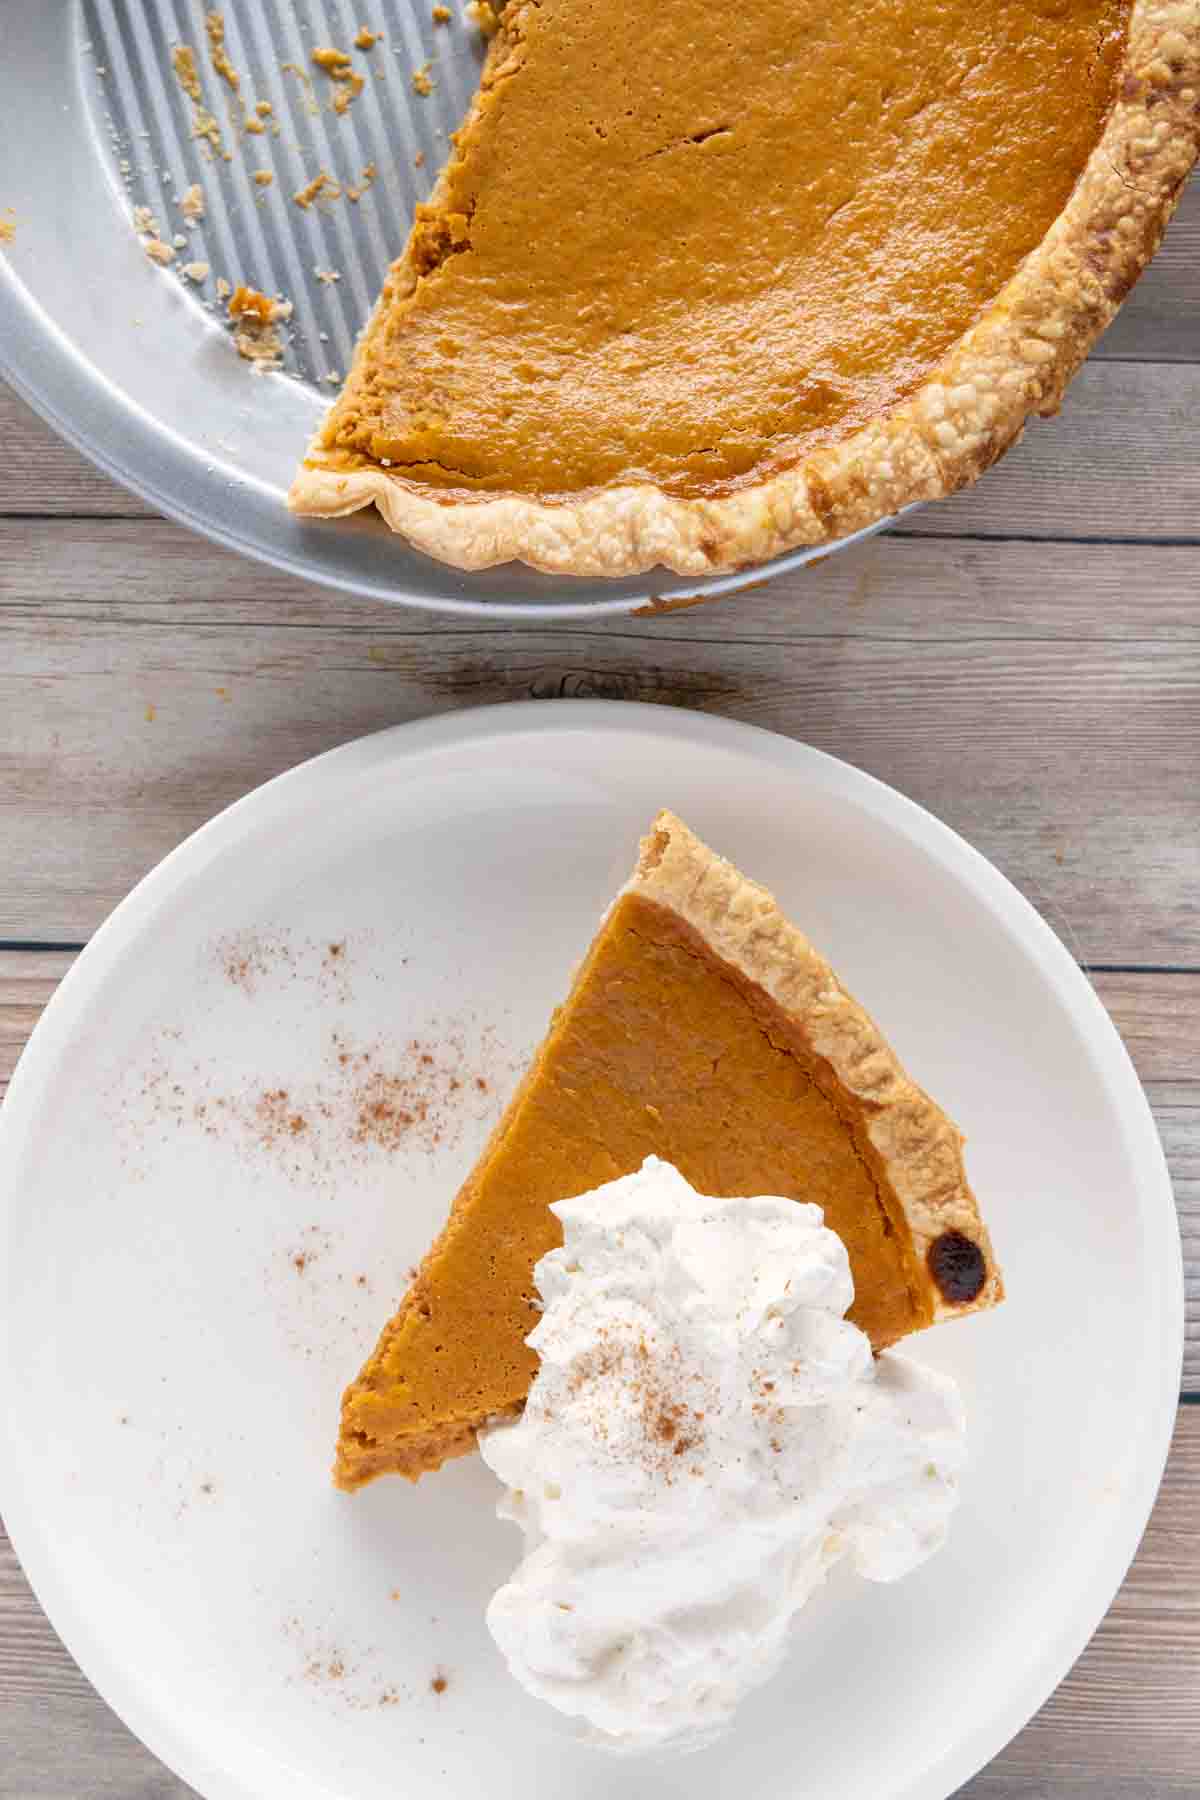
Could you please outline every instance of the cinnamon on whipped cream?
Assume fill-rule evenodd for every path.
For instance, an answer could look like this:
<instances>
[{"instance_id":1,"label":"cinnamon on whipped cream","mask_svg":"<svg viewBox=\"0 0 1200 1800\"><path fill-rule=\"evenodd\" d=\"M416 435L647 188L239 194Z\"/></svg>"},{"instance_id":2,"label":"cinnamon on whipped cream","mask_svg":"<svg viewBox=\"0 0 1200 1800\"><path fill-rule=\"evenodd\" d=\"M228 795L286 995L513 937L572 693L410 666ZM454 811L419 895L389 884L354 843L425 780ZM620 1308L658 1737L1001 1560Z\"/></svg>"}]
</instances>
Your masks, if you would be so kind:
<instances>
[{"instance_id":1,"label":"cinnamon on whipped cream","mask_svg":"<svg viewBox=\"0 0 1200 1800\"><path fill-rule=\"evenodd\" d=\"M514 1675L530 1692L585 1723L591 1740L614 1748L699 1747L726 1727L740 1699L779 1668L795 1614L841 1558L873 1582L897 1580L929 1557L945 1538L964 1455L964 1416L954 1383L891 1351L875 1360L866 1336L843 1318L854 1294L845 1248L815 1207L776 1197L714 1199L698 1194L672 1166L651 1156L637 1173L555 1206L565 1242L536 1265L544 1315L529 1340L541 1360L522 1418L480 1432L481 1455L508 1489L498 1509L525 1532L525 1558L490 1603L487 1622Z\"/></svg>"}]
</instances>

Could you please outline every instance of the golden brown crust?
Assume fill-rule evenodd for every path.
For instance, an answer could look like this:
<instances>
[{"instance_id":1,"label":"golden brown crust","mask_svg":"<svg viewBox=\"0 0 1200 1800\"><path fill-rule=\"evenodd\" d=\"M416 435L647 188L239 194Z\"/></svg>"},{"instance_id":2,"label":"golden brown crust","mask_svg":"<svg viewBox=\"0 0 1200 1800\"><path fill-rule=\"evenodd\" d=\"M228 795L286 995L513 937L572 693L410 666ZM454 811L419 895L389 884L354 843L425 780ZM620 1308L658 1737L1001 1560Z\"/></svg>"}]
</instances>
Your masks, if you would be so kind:
<instances>
[{"instance_id":1,"label":"golden brown crust","mask_svg":"<svg viewBox=\"0 0 1200 1800\"><path fill-rule=\"evenodd\" d=\"M772 895L707 848L672 813L661 812L643 843L639 865L628 889L677 914L720 960L760 988L794 1025L814 1054L827 1063L840 1085L862 1108L867 1138L885 1168L913 1240L916 1269L930 1317L937 1321L993 1306L1003 1298L1003 1284L988 1234L966 1177L960 1133L930 1097L911 1081L877 1026L807 939L782 913ZM976 1296L958 1305L946 1299L930 1271L929 1251L950 1232L962 1235L983 1254L983 1281Z\"/></svg>"},{"instance_id":2,"label":"golden brown crust","mask_svg":"<svg viewBox=\"0 0 1200 1800\"><path fill-rule=\"evenodd\" d=\"M617 577L661 565L691 576L752 564L799 546L833 542L918 502L941 498L971 483L1017 440L1029 415L1054 413L1069 380L1154 253L1200 147L1200 0L1134 0L1126 64L1106 129L1063 213L990 306L910 399L845 441L806 457L797 467L728 496L692 499L674 498L651 486L623 486L553 503L514 495L482 499L436 496L377 465L351 468L313 443L288 497L296 513L333 518L375 504L393 530L431 556L468 570L517 559L551 573Z\"/></svg>"}]
</instances>

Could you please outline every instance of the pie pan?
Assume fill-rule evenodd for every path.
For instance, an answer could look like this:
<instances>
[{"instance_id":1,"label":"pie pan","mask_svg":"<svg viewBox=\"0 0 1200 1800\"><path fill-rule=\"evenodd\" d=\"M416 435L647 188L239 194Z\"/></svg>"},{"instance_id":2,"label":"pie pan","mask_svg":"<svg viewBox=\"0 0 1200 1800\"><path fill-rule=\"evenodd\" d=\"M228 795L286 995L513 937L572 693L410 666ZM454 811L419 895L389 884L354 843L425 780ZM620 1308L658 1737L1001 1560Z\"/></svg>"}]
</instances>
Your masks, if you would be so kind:
<instances>
[{"instance_id":1,"label":"pie pan","mask_svg":"<svg viewBox=\"0 0 1200 1800\"><path fill-rule=\"evenodd\" d=\"M270 100L270 129L240 137L230 126L229 98L204 56L203 8L177 0L51 0L50 4L9 9L0 69L0 115L5 119L5 185L0 204L13 208L15 235L0 263L0 373L62 436L157 509L230 548L329 587L451 614L523 619L591 617L717 596L818 559L878 529L703 581L659 571L619 581L544 576L515 564L465 576L398 543L375 516L317 523L289 516L284 497L300 455L342 374L390 259L402 248L414 205L427 194L478 81L483 42L456 7L450 24L434 25L430 8L399 0L387 10L385 39L362 62L374 77L344 116L333 113L310 60L314 46L351 44L361 21L337 0L226 7L227 49L248 98ZM218 275L293 302L284 373L257 375L235 353L214 298ZM205 87L231 160L194 138L192 109L172 70L171 49L181 41L196 44ZM194 285L144 255L131 209L149 206L166 241L183 236L175 263L207 262L208 279ZM342 198L300 209L292 196L324 169L343 187ZM196 181L205 190L207 217L191 228L177 200ZM410 75L429 62L434 83L428 95L415 94ZM272 171L270 187L255 182L258 168Z\"/></svg>"}]
</instances>

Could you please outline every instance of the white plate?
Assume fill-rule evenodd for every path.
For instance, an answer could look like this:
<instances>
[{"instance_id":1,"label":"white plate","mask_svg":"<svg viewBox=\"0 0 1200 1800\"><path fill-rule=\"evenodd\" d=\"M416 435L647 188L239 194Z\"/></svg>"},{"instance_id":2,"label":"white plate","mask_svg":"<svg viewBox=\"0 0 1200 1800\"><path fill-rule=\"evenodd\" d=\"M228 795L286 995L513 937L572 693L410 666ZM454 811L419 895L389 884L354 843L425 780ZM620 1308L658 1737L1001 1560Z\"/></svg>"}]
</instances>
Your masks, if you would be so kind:
<instances>
[{"instance_id":1,"label":"white plate","mask_svg":"<svg viewBox=\"0 0 1200 1800\"><path fill-rule=\"evenodd\" d=\"M412 1796L691 1800L742 1792L763 1800L941 1800L994 1754L1059 1681L1108 1605L1143 1529L1163 1465L1179 1382L1181 1262L1168 1178L1146 1104L1115 1032L1069 954L1014 889L949 830L877 782L816 752L754 729L658 708L531 702L403 727L319 758L234 806L167 859L114 914L66 980L21 1060L1 1127L2 1501L16 1548L52 1620L99 1690L155 1751L212 1800L408 1800ZM413 1488L392 1479L347 1498L327 1481L339 1396L424 1248L659 804L668 804L781 897L970 1136L970 1171L993 1228L1012 1296L1001 1311L928 1334L919 1353L960 1379L971 1420L972 1461L950 1546L894 1590L836 1580L802 1617L786 1672L750 1702L728 1742L696 1759L639 1769L579 1748L511 1684L483 1626L484 1603L518 1555L517 1533L493 1518L493 1478L472 1458ZM375 1097L431 1105L406 1131L369 1111Z\"/></svg>"}]
</instances>

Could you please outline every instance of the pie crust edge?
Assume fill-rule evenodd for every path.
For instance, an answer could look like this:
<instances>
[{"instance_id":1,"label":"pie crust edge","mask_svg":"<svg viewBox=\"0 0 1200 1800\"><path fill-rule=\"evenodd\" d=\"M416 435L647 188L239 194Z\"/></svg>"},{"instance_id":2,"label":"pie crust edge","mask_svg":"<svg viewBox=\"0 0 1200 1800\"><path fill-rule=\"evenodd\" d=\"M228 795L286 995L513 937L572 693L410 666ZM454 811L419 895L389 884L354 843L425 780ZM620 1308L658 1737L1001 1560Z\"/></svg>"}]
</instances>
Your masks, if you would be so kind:
<instances>
[{"instance_id":1,"label":"pie crust edge","mask_svg":"<svg viewBox=\"0 0 1200 1800\"><path fill-rule=\"evenodd\" d=\"M842 1086L862 1105L867 1138L884 1163L912 1235L922 1294L934 1322L995 1306L1004 1298L1003 1283L987 1229L965 1174L961 1134L932 1099L911 1080L870 1015L843 987L834 971L780 909L773 896L703 844L677 817L663 810L642 843L638 868L628 888L681 917L721 960L763 991L800 1030L815 1054L827 1063ZM978 1247L984 1259L984 1282L970 1302L947 1302L930 1272L929 1251L948 1233L959 1234Z\"/></svg>"},{"instance_id":2,"label":"pie crust edge","mask_svg":"<svg viewBox=\"0 0 1200 1800\"><path fill-rule=\"evenodd\" d=\"M678 499L649 484L617 487L551 502L511 494L482 499L434 495L381 466L346 470L314 441L287 495L296 514L335 518L375 504L391 529L434 558L468 571L516 560L548 573L620 577L663 565L681 574L701 576L758 563L793 548L831 543L921 502L942 498L972 483L1020 437L1027 417L1057 412L1066 386L1156 250L1200 148L1200 0L1134 0L1125 62L1110 120L1063 212L992 303L911 397L841 443L813 452L794 467L731 495ZM398 274L415 280L402 257Z\"/></svg>"}]
</instances>

